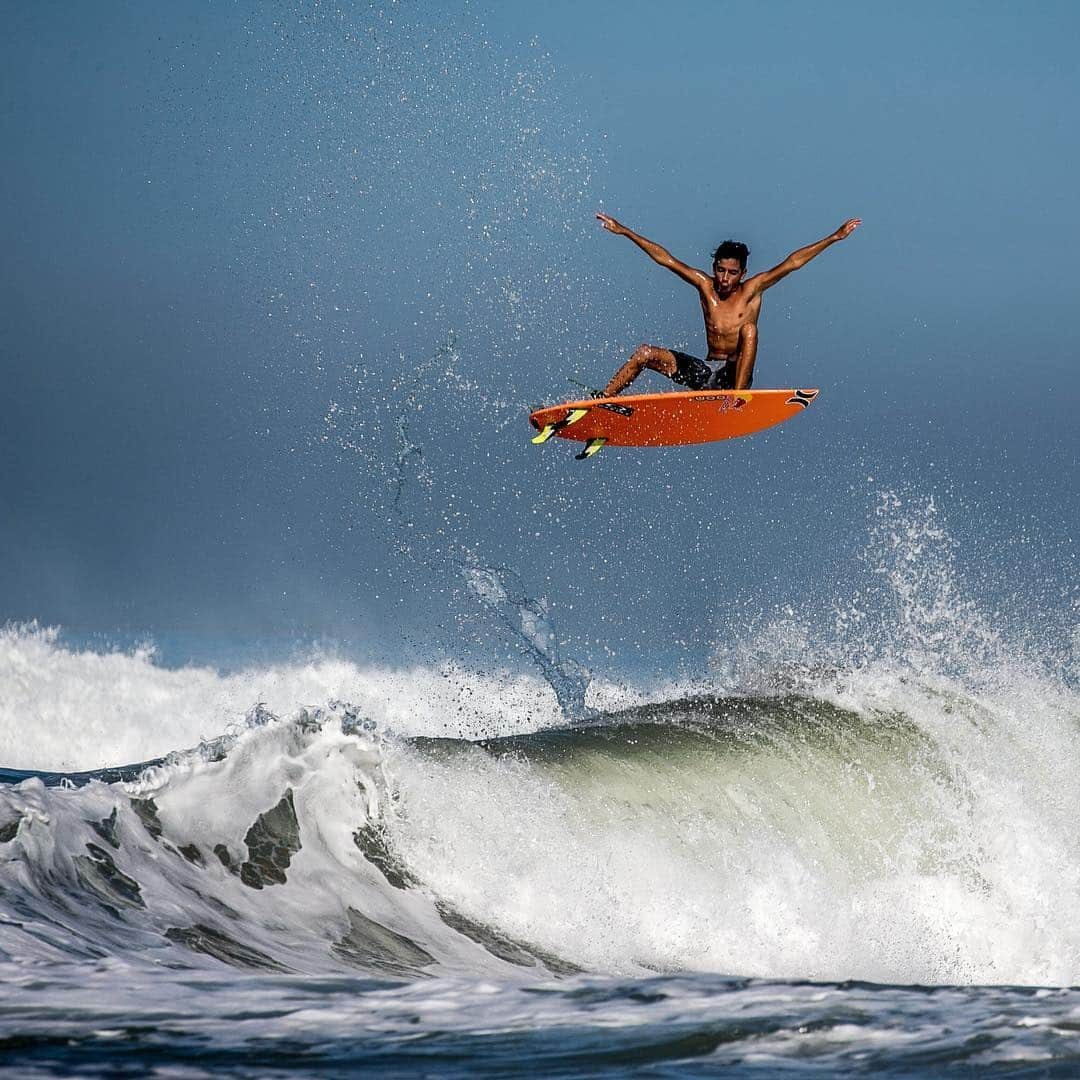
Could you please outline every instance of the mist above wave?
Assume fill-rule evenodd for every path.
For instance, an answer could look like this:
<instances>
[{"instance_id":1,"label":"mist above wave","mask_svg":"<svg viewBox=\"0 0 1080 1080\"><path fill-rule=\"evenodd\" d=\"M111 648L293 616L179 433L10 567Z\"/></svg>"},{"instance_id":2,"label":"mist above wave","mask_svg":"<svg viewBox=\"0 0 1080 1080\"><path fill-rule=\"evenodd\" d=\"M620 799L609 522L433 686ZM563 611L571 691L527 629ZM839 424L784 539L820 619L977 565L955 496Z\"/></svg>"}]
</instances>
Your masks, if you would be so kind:
<instances>
[{"instance_id":1,"label":"mist above wave","mask_svg":"<svg viewBox=\"0 0 1080 1080\"><path fill-rule=\"evenodd\" d=\"M479 672L448 662L397 669L374 667L322 653L225 675L209 667L164 668L158 664L152 647L104 653L67 646L59 630L31 625L0 628L0 767L76 772L157 758L244 725L247 717L258 704L277 715L288 715L303 707L344 700L398 733L484 737L554 725L563 719L555 693L543 679L509 670ZM598 707L641 700L641 693L598 684L591 692Z\"/></svg>"}]
</instances>

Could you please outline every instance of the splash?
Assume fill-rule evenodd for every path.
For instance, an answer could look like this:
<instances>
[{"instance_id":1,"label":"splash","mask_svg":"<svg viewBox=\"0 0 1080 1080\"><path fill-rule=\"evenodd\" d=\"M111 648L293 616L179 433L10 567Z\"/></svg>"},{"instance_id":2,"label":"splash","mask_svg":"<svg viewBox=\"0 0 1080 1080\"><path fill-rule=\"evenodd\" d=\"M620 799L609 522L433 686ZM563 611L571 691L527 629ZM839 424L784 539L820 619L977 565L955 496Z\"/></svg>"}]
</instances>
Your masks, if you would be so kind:
<instances>
[{"instance_id":1,"label":"splash","mask_svg":"<svg viewBox=\"0 0 1080 1080\"><path fill-rule=\"evenodd\" d=\"M554 692L564 716L572 722L596 716L596 710L586 705L586 695L591 679L589 671L575 659L561 657L557 633L546 600L529 596L519 575L509 567L491 567L482 565L473 553L466 551L466 562L463 568L465 582L470 592L513 636L520 644L524 655L536 665Z\"/></svg>"},{"instance_id":2,"label":"splash","mask_svg":"<svg viewBox=\"0 0 1080 1080\"><path fill-rule=\"evenodd\" d=\"M1039 670L1055 681L1066 675L1062 649L1043 638L1030 647L1019 634L1006 636L1007 617L976 600L973 585L959 569L959 548L937 499L885 491L876 494L867 512L867 540L851 561L851 574L819 607L798 612L790 607L738 635L732 663L723 648L716 651L717 669L726 671L729 684L753 690L776 686L795 687L828 673L859 671L875 665L920 677L957 679L974 689L993 680L997 670L1014 675L1024 670Z\"/></svg>"},{"instance_id":3,"label":"splash","mask_svg":"<svg viewBox=\"0 0 1080 1080\"><path fill-rule=\"evenodd\" d=\"M593 223L595 141L563 99L569 91L537 41L506 56L493 46L474 15L386 9L359 14L316 12L310 29L323 47L317 70L326 122L342 136L326 163L334 172L323 186L356 199L353 210L373 227L377 249L389 261L361 276L385 284L387 295L369 308L382 333L369 339L346 335L337 344L337 384L324 408L316 445L342 454L355 476L380 481L381 490L358 490L353 503L394 529L392 546L405 566L382 567L415 607L433 606L417 647L423 655L464 652L479 642L490 642L516 664L522 656L548 680L567 719L587 716L588 675L578 661L563 656L547 602L533 596L509 557L489 551L484 523L507 518L521 492L499 478L511 454L499 436L522 418L531 356L546 356L571 336L581 345L595 333L576 249ZM296 312L341 292L327 288L332 263L313 269L308 290L289 289ZM340 224L341 204L321 200L305 221ZM459 641L438 640L447 619L453 619ZM310 47L280 39L278 51Z\"/></svg>"},{"instance_id":4,"label":"splash","mask_svg":"<svg viewBox=\"0 0 1080 1080\"><path fill-rule=\"evenodd\" d=\"M521 674L467 670L453 664L391 668L366 665L318 651L270 666L223 673L204 667L163 668L150 648L101 653L66 645L58 628L11 625L0 630L0 766L12 769L71 772L143 762L210 741L229 731L243 731L260 707L275 716L288 716L317 702L348 701L362 715L401 734L480 738L528 730L561 722L562 713L551 689L543 680ZM607 691L610 702L639 700L634 694Z\"/></svg>"}]
</instances>

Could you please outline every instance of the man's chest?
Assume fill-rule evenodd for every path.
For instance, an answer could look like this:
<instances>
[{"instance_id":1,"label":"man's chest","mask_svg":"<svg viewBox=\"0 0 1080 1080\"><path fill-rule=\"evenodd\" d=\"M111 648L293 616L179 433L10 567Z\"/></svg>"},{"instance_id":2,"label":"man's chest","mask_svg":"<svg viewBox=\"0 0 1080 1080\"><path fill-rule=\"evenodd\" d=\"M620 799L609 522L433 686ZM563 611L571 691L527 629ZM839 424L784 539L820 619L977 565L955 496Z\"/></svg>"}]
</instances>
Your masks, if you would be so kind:
<instances>
[{"instance_id":1,"label":"man's chest","mask_svg":"<svg viewBox=\"0 0 1080 1080\"><path fill-rule=\"evenodd\" d=\"M751 300L741 296L735 296L725 299L703 296L701 301L703 312L709 325L719 329L736 329L748 322L756 322L760 306L760 297L755 297Z\"/></svg>"}]
</instances>

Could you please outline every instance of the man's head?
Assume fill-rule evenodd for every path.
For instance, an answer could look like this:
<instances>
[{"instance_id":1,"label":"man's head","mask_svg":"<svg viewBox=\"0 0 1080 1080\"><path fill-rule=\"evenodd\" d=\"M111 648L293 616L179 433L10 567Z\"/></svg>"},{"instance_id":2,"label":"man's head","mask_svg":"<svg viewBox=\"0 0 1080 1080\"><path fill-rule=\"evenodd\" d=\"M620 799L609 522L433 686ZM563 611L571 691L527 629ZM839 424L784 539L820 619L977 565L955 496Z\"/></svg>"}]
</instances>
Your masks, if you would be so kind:
<instances>
[{"instance_id":1,"label":"man's head","mask_svg":"<svg viewBox=\"0 0 1080 1080\"><path fill-rule=\"evenodd\" d=\"M745 272L749 253L748 247L740 241L726 240L713 253L713 273L717 288L721 295L728 295L740 282Z\"/></svg>"}]
</instances>

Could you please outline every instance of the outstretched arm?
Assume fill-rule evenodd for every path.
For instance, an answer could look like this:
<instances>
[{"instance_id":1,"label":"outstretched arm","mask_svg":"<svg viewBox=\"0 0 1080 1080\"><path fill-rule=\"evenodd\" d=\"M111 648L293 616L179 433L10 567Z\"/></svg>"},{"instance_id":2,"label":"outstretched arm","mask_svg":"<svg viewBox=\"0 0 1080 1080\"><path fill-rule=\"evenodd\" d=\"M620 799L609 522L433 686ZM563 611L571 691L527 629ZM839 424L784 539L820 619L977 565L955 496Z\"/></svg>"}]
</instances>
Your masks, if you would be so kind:
<instances>
[{"instance_id":1,"label":"outstretched arm","mask_svg":"<svg viewBox=\"0 0 1080 1080\"><path fill-rule=\"evenodd\" d=\"M848 220L833 233L819 241L801 248L789 255L782 263L771 269L748 279L744 286L750 295L757 295L769 288L792 272L802 267L831 245L847 238L861 223L861 219L855 218Z\"/></svg>"},{"instance_id":2,"label":"outstretched arm","mask_svg":"<svg viewBox=\"0 0 1080 1080\"><path fill-rule=\"evenodd\" d=\"M596 216L606 230L628 238L660 265L672 271L684 280L698 288L706 287L711 280L706 273L680 261L674 257L663 247L635 233L608 215L598 212Z\"/></svg>"}]
</instances>

